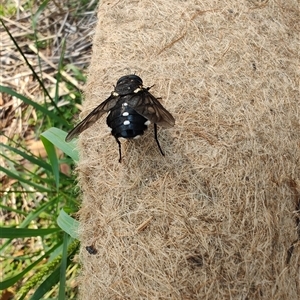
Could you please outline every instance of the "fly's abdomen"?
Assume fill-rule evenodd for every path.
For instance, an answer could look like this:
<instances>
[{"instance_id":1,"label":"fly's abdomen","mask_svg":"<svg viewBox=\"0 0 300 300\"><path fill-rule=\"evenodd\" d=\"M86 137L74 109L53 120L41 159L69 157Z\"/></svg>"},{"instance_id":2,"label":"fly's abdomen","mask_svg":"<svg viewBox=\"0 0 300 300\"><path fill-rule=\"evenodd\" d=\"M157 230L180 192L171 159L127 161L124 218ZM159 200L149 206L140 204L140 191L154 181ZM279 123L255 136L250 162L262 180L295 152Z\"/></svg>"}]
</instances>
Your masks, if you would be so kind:
<instances>
[{"instance_id":1,"label":"fly's abdomen","mask_svg":"<svg viewBox=\"0 0 300 300\"><path fill-rule=\"evenodd\" d=\"M112 135L116 138L122 137L127 139L134 138L140 135L142 135L147 128L146 121L147 123L147 119L140 115L135 110L123 103L123 105L111 110L107 118L107 124L112 130Z\"/></svg>"}]
</instances>

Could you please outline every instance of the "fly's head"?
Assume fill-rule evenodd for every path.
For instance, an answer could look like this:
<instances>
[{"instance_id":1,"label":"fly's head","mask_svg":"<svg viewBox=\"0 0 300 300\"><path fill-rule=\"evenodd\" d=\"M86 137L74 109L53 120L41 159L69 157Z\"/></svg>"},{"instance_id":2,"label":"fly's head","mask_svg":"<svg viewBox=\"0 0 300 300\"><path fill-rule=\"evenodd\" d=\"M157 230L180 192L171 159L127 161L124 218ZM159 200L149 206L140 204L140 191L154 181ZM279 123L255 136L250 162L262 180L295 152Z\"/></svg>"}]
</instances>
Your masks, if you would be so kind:
<instances>
[{"instance_id":1,"label":"fly's head","mask_svg":"<svg viewBox=\"0 0 300 300\"><path fill-rule=\"evenodd\" d=\"M139 91L143 90L143 82L141 78L139 76L132 74L133 75L128 75L124 76L119 79L115 88L114 93L116 93L121 96L139 92Z\"/></svg>"}]
</instances>

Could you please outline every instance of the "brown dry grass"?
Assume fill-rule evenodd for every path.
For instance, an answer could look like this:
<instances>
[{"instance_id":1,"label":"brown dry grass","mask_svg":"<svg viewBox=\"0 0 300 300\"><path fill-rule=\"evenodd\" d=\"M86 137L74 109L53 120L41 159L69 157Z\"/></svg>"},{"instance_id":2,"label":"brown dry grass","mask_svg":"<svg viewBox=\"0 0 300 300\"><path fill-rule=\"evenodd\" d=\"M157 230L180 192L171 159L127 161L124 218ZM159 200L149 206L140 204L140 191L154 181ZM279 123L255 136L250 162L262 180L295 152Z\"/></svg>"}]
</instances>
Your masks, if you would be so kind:
<instances>
[{"instance_id":1,"label":"brown dry grass","mask_svg":"<svg viewBox=\"0 0 300 300\"><path fill-rule=\"evenodd\" d=\"M64 65L71 64L82 71L89 65L91 54L91 43L92 29L96 20L94 11L90 10L89 6L94 4L94 0L87 4L85 13L79 3L75 5L70 1L63 4L50 2L37 19L36 30L36 41L34 37L33 16L39 8L40 3L36 2L31 10L24 8L25 3L19 2L17 15L11 18L1 17L36 73L40 76L50 95L54 98L57 80L57 74L62 52L63 40L67 41L64 56ZM41 104L46 100L39 83L33 76L32 72L10 38L1 25L0 32L0 48L1 66L0 79L1 85L8 86L17 92ZM9 138L18 135L29 140L35 139L33 127L28 123L37 122L37 117L34 109L23 104L17 99L3 94L0 98L1 111L0 116L0 130ZM75 89L82 90L82 82L76 79L70 67L61 72L64 79L59 84L59 101L57 105L61 107L69 105L71 101L66 101L64 96L75 97L72 93ZM71 83L73 87L66 83ZM6 137L3 142L7 141Z\"/></svg>"},{"instance_id":2,"label":"brown dry grass","mask_svg":"<svg viewBox=\"0 0 300 300\"><path fill-rule=\"evenodd\" d=\"M34 15L40 7L41 3L37 0L29 10L25 1L19 1L16 15L9 18L5 16L1 18L34 70L43 82L50 95L54 98L56 89L59 64L63 50L63 40L65 44L63 66L74 66L83 74L90 61L93 29L96 19L96 7L93 11L91 7L95 5L95 1L91 1L84 6L68 1L62 4L50 2L42 12L36 22L36 31L34 31L33 21ZM33 107L27 105L17 98L3 93L0 97L0 142L5 143L13 139L17 140L33 154L46 157L44 146L37 136L37 131L44 126L43 120L39 119L37 113ZM0 78L1 85L8 86L18 93L42 105L50 100L44 94L42 89L10 37L1 24L0 29L0 61L1 65ZM71 67L66 67L61 72L62 77L58 85L58 92L59 98L57 104L64 112L65 106L75 105L81 108L75 101L76 96L73 92L81 91L83 83L76 76ZM11 186L12 181L1 172L0 179L4 187ZM5 161L0 158L0 165L6 166Z\"/></svg>"},{"instance_id":3,"label":"brown dry grass","mask_svg":"<svg viewBox=\"0 0 300 300\"><path fill-rule=\"evenodd\" d=\"M296 299L300 296L299 275L300 270L299 215L300 202L299 159L299 14L297 1L207 1L124 1L102 1L99 10L99 20L95 33L93 54L86 91L85 114L108 96L119 76L135 72L142 77L146 86L155 85L152 90L153 94L162 97L164 105L176 117L176 125L171 130L159 130L159 139L167 157L160 155L150 131L138 141L124 143L124 162L118 163L117 145L106 129L105 120L100 121L82 135L79 142L81 159L77 169L84 198L80 212L81 226L81 240L84 247L93 244L97 250L97 255L91 255L83 248L81 255L83 267L80 283L81 299Z\"/></svg>"}]
</instances>

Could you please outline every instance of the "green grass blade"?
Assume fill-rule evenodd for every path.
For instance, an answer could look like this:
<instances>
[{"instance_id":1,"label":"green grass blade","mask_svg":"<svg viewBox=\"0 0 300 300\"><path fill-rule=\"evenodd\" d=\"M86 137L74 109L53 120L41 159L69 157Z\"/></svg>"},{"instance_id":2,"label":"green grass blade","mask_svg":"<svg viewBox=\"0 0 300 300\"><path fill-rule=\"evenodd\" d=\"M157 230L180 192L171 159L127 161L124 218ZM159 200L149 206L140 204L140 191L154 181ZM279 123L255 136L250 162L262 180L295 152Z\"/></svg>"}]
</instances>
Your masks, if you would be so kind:
<instances>
[{"instance_id":1,"label":"green grass blade","mask_svg":"<svg viewBox=\"0 0 300 300\"><path fill-rule=\"evenodd\" d=\"M46 9L48 4L49 0L45 0L42 4L40 4L38 9L34 15L33 14L32 21L33 29L35 30L37 26L36 26L38 19L43 11Z\"/></svg>"},{"instance_id":2,"label":"green grass blade","mask_svg":"<svg viewBox=\"0 0 300 300\"><path fill-rule=\"evenodd\" d=\"M77 80L81 81L85 83L86 83L87 77L83 74L82 70L81 70L73 64L70 64L66 65L66 68L73 71L74 74Z\"/></svg>"},{"instance_id":3,"label":"green grass blade","mask_svg":"<svg viewBox=\"0 0 300 300\"><path fill-rule=\"evenodd\" d=\"M65 138L67 134L67 133L57 128L52 127L41 134L41 136L45 138L58 148L62 150L63 152L69 156L76 162L79 160L78 152L76 149L76 145L74 141L72 141L68 143L65 142Z\"/></svg>"},{"instance_id":4,"label":"green grass blade","mask_svg":"<svg viewBox=\"0 0 300 300\"><path fill-rule=\"evenodd\" d=\"M36 169L32 171L26 168L22 162L20 162L12 157L11 156L9 152L7 156L5 152L0 153L0 154L4 159L6 163L6 170L7 170L13 173L18 176L23 177L21 178L26 178L30 177L32 181L34 179L40 181L40 174L39 170L36 170ZM53 180L47 178L43 178L42 182L52 185L53 181ZM51 168L50 166L50 170L51 172Z\"/></svg>"},{"instance_id":5,"label":"green grass blade","mask_svg":"<svg viewBox=\"0 0 300 300\"><path fill-rule=\"evenodd\" d=\"M51 275L47 277L37 289L30 299L31 300L40 300L55 284L57 284L60 278L61 266L60 268L60 264L51 274ZM68 247L68 251L66 265L65 269L71 264L73 263L73 257L76 252L78 248L78 243L74 242Z\"/></svg>"},{"instance_id":6,"label":"green grass blade","mask_svg":"<svg viewBox=\"0 0 300 300\"><path fill-rule=\"evenodd\" d=\"M33 101L26 97L16 92L10 88L5 86L0 85L0 93L5 93L15 97L21 100L25 103L33 107L37 110L39 111L50 118L53 119L62 124L69 127L69 126L68 122L46 108Z\"/></svg>"},{"instance_id":7,"label":"green grass blade","mask_svg":"<svg viewBox=\"0 0 300 300\"><path fill-rule=\"evenodd\" d=\"M0 171L2 171L6 174L11 178L15 179L28 185L32 187L41 192L53 192L52 190L44 187L33 182L31 181L33 180L28 180L9 170L1 166L0 167Z\"/></svg>"},{"instance_id":8,"label":"green grass blade","mask_svg":"<svg viewBox=\"0 0 300 300\"><path fill-rule=\"evenodd\" d=\"M52 206L56 205L57 203L57 199L55 198L53 199L48 201L30 212L26 214L26 217L19 226L21 228L26 228L32 221L36 220L39 215L43 212L50 208Z\"/></svg>"},{"instance_id":9,"label":"green grass blade","mask_svg":"<svg viewBox=\"0 0 300 300\"><path fill-rule=\"evenodd\" d=\"M2 290L6 289L10 287L18 281L22 279L26 273L27 274L30 271L41 262L45 259L49 257L61 244L56 244L42 256L35 261L21 272L15 276L1 282L0 283L0 290Z\"/></svg>"},{"instance_id":10,"label":"green grass blade","mask_svg":"<svg viewBox=\"0 0 300 300\"><path fill-rule=\"evenodd\" d=\"M58 300L65 300L65 296L66 280L67 260L68 258L68 251L67 253L68 247L68 243L69 237L67 233L64 233L63 246L62 258L61 262L60 271L60 279Z\"/></svg>"},{"instance_id":11,"label":"green grass blade","mask_svg":"<svg viewBox=\"0 0 300 300\"><path fill-rule=\"evenodd\" d=\"M65 55L66 43L64 37L61 43L61 52L58 67L58 71L56 77L55 94L55 101L58 102L59 98L59 83L61 80L62 75L61 74L61 70L63 69L64 55Z\"/></svg>"},{"instance_id":12,"label":"green grass blade","mask_svg":"<svg viewBox=\"0 0 300 300\"><path fill-rule=\"evenodd\" d=\"M78 230L79 222L70 216L62 209L61 210L57 219L57 223L60 228L67 233L72 237L75 239L79 239L78 232Z\"/></svg>"},{"instance_id":13,"label":"green grass blade","mask_svg":"<svg viewBox=\"0 0 300 300\"><path fill-rule=\"evenodd\" d=\"M35 237L40 236L44 236L50 234L55 233L61 230L60 228L56 228L38 229L16 228L14 228L0 227L0 238L10 238L8 239L16 238Z\"/></svg>"},{"instance_id":14,"label":"green grass blade","mask_svg":"<svg viewBox=\"0 0 300 300\"><path fill-rule=\"evenodd\" d=\"M19 226L19 228L26 228L32 221L36 220L39 215L57 203L57 199L55 197L54 199L47 202L42 205L35 210L31 211L29 214L25 212L19 212L15 210L12 210L10 207L4 206L0 204L0 208L2 208L9 211L13 211L20 214L24 214L26 217ZM11 239L8 239L0 245L0 253L11 241Z\"/></svg>"},{"instance_id":15,"label":"green grass blade","mask_svg":"<svg viewBox=\"0 0 300 300\"><path fill-rule=\"evenodd\" d=\"M40 166L42 168L48 171L51 171L51 165L47 163L42 159L37 158L31 154L31 155L14 147L1 143L0 144L0 148L2 147L7 149L21 156L25 159L32 163L34 165Z\"/></svg>"},{"instance_id":16,"label":"green grass blade","mask_svg":"<svg viewBox=\"0 0 300 300\"><path fill-rule=\"evenodd\" d=\"M0 202L0 207L2 210L3 211L13 212L20 215L27 215L27 212L20 209L15 209L6 205L2 205ZM4 192L6 191L1 191L0 189L0 192ZM1 251L1 247L0 245L0 249Z\"/></svg>"},{"instance_id":17,"label":"green grass blade","mask_svg":"<svg viewBox=\"0 0 300 300\"><path fill-rule=\"evenodd\" d=\"M36 290L35 292L30 299L31 300L39 300L49 291L50 291L53 286L58 283L60 276L60 268L58 268L52 272L51 275L46 278L39 286Z\"/></svg>"}]
</instances>

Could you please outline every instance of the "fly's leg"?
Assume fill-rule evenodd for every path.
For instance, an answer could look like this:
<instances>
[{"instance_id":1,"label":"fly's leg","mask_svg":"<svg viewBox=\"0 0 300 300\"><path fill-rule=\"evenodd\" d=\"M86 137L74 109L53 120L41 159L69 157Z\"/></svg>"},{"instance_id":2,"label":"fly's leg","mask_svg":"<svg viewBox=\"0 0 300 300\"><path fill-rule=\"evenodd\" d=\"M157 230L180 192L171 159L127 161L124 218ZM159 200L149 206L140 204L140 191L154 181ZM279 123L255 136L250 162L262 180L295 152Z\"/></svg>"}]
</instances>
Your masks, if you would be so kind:
<instances>
[{"instance_id":1,"label":"fly's leg","mask_svg":"<svg viewBox=\"0 0 300 300\"><path fill-rule=\"evenodd\" d=\"M117 139L119 138L115 138L118 144L119 152L119 163L123 162L122 161L121 146L121 142Z\"/></svg>"},{"instance_id":2,"label":"fly's leg","mask_svg":"<svg viewBox=\"0 0 300 300\"><path fill-rule=\"evenodd\" d=\"M162 150L158 140L157 133L157 124L154 124L154 137L158 147L162 155L165 156L164 152Z\"/></svg>"}]
</instances>

